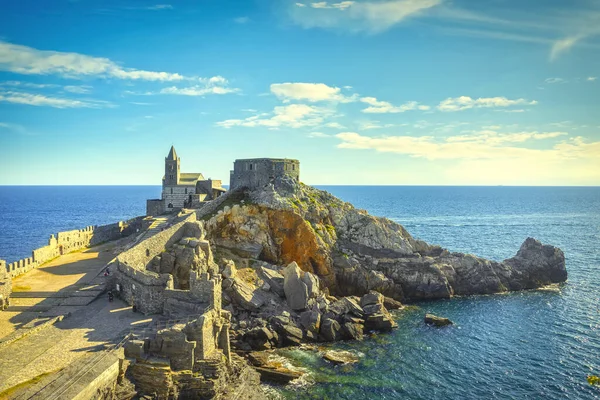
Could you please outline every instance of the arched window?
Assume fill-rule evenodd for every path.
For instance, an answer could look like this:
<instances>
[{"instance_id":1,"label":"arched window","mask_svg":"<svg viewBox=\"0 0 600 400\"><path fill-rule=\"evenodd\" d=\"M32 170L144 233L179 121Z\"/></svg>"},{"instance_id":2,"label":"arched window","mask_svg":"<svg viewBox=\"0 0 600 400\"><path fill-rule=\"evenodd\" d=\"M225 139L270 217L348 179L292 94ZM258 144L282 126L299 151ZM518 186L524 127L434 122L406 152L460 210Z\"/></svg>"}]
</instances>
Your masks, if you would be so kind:
<instances>
[{"instance_id":1,"label":"arched window","mask_svg":"<svg viewBox=\"0 0 600 400\"><path fill-rule=\"evenodd\" d=\"M251 162L249 165L249 169L252 170L253 170L253 165Z\"/></svg>"},{"instance_id":2,"label":"arched window","mask_svg":"<svg viewBox=\"0 0 600 400\"><path fill-rule=\"evenodd\" d=\"M169 203L168 206L168 208L173 208L173 204L171 203Z\"/></svg>"}]
</instances>

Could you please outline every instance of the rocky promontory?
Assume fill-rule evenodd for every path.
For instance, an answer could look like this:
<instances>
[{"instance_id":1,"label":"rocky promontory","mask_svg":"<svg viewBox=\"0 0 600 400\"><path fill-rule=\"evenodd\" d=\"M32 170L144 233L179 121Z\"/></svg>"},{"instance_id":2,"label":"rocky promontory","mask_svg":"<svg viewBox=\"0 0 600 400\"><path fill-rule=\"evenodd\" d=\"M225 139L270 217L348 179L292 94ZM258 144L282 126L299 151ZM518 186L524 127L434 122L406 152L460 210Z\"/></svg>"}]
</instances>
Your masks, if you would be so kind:
<instances>
[{"instance_id":1,"label":"rocky promontory","mask_svg":"<svg viewBox=\"0 0 600 400\"><path fill-rule=\"evenodd\" d=\"M563 251L530 238L526 239L515 256L502 262L492 261L469 254L455 253L413 238L402 226L388 219L375 217L321 190L281 177L266 187L252 190L240 188L230 192L197 211L197 218L202 221L206 237L213 247L216 261L223 276L223 306L232 313L232 345L239 350L262 350L314 341L331 341L347 339L361 339L366 331L387 331L397 326L388 310L401 308L403 302L447 298L458 295L488 294L535 288L567 280Z\"/></svg>"},{"instance_id":2,"label":"rocky promontory","mask_svg":"<svg viewBox=\"0 0 600 400\"><path fill-rule=\"evenodd\" d=\"M228 193L199 211L199 218L204 219L208 239L219 249L228 251L241 260L259 260L276 265L286 265L295 261L301 270L314 274L320 278L322 288L328 289L330 294L343 296L352 295L361 296L373 290L399 301L448 298L455 295L487 294L535 288L567 280L563 251L530 238L526 239L515 256L502 262L492 261L469 254L455 253L413 238L403 226L388 219L375 217L321 190L289 180L284 177L263 189L250 191L241 189Z\"/></svg>"}]
</instances>

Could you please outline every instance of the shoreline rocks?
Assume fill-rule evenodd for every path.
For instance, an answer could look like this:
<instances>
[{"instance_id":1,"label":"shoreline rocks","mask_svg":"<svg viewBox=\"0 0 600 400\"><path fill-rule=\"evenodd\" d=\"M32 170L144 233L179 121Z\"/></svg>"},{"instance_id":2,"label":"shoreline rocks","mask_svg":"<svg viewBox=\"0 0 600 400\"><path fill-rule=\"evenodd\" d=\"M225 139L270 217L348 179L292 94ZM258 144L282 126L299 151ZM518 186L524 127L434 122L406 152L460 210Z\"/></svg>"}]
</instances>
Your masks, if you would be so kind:
<instances>
[{"instance_id":1,"label":"shoreline rocks","mask_svg":"<svg viewBox=\"0 0 600 400\"><path fill-rule=\"evenodd\" d=\"M424 320L426 324L438 327L442 327L450 325L453 325L453 323L450 319L442 317L439 317L429 313L425 315Z\"/></svg>"}]
</instances>

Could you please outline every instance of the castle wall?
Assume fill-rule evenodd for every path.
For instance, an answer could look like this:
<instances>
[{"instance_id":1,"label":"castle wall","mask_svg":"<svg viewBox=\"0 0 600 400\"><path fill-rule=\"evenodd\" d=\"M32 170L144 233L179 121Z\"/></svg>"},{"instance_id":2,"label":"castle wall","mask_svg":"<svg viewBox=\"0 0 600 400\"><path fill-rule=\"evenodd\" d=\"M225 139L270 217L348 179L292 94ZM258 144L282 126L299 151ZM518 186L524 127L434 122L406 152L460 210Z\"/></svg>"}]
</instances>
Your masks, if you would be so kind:
<instances>
[{"instance_id":1,"label":"castle wall","mask_svg":"<svg viewBox=\"0 0 600 400\"><path fill-rule=\"evenodd\" d=\"M234 169L230 175L230 191L241 187L254 188L260 188L265 186L272 182L276 177L288 176L299 182L300 165L298 160L286 159L244 159L234 161Z\"/></svg>"},{"instance_id":2,"label":"castle wall","mask_svg":"<svg viewBox=\"0 0 600 400\"><path fill-rule=\"evenodd\" d=\"M83 229L59 232L55 235L51 235L48 241L48 245L39 248L32 251L32 256L6 265L5 268L11 278L21 275L63 254L93 246L109 241L115 240L127 236L140 230L143 226L143 217L137 217L131 220L100 226L89 226Z\"/></svg>"},{"instance_id":3,"label":"castle wall","mask_svg":"<svg viewBox=\"0 0 600 400\"><path fill-rule=\"evenodd\" d=\"M146 203L146 215L149 216L157 216L163 214L166 206L165 205L163 200L159 199L148 199Z\"/></svg>"}]
</instances>

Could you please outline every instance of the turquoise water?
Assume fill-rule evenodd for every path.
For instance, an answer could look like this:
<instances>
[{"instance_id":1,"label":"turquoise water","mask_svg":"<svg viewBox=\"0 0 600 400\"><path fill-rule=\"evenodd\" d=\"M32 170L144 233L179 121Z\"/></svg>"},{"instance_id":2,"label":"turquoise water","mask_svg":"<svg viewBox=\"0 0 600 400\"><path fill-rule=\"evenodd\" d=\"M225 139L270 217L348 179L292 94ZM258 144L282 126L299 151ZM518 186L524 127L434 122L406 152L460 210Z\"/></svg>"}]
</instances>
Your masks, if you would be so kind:
<instances>
[{"instance_id":1,"label":"turquoise water","mask_svg":"<svg viewBox=\"0 0 600 400\"><path fill-rule=\"evenodd\" d=\"M332 367L312 352L293 350L286 352L294 364L307 368L314 383L306 387L280 391L286 398L317 399L600 399L600 389L588 386L586 375L600 373L600 188L418 187L382 187L376 188L326 187L330 192L376 215L388 217L404 225L414 236L458 251L469 252L498 260L513 256L526 236L532 236L561 247L566 254L569 280L558 292L534 291L501 295L470 297L416 304L418 309L397 314L399 328L390 334L384 334L358 342L345 343L333 346L358 352L364 356L357 365L349 367ZM421 320L427 311L452 319L457 325L439 330L425 326Z\"/></svg>"},{"instance_id":2,"label":"turquoise water","mask_svg":"<svg viewBox=\"0 0 600 400\"><path fill-rule=\"evenodd\" d=\"M456 187L355 187L331 186L322 188L376 215L388 217L404 225L414 236L456 251L469 252L496 260L512 257L525 238L531 236L562 248L566 255L569 280L558 292L535 291L503 295L471 297L417 304L418 308L397 314L399 328L390 334L383 334L358 342L341 343L334 346L361 353L361 362L351 367L332 367L311 351L285 350L293 363L308 369L310 385L279 390L285 398L319 399L600 399L600 389L588 386L586 375L600 373L600 188ZM43 244L50 233L92 224L103 224L144 214L145 199L157 197L161 190L157 187L30 187L12 188L0 186L0 258L16 259L28 255L33 248ZM457 325L442 329L429 328L421 322L426 311L451 318Z\"/></svg>"}]
</instances>

